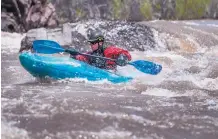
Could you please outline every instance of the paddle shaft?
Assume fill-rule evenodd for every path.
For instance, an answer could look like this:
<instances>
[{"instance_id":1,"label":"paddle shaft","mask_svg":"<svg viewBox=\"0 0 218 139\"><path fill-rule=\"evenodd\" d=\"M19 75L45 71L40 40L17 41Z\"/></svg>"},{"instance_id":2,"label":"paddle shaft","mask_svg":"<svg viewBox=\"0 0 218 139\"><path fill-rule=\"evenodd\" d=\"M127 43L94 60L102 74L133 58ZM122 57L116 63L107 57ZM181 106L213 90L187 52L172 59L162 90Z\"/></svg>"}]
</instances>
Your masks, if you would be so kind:
<instances>
[{"instance_id":1,"label":"paddle shaft","mask_svg":"<svg viewBox=\"0 0 218 139\"><path fill-rule=\"evenodd\" d=\"M116 59L113 59L104 57L98 56L87 54L82 53L75 51L71 51L73 50L66 49L65 52L67 52L72 53L70 52L74 53L78 53L75 55L79 55L77 54L91 57L104 59L106 60L115 61L116 63Z\"/></svg>"}]
</instances>

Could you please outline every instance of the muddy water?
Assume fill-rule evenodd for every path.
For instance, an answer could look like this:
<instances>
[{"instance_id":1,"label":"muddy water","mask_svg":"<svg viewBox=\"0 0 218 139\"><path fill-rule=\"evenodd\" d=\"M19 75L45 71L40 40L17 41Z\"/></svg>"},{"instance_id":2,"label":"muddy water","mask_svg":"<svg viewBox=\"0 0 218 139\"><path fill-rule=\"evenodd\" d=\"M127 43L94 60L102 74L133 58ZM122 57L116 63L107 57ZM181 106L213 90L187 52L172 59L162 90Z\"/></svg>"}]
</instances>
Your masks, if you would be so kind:
<instances>
[{"instance_id":1,"label":"muddy water","mask_svg":"<svg viewBox=\"0 0 218 139\"><path fill-rule=\"evenodd\" d=\"M158 139L162 138L167 139L216 139L218 136L218 47L218 25L217 21L154 21L143 23L152 27L158 44L168 49L163 51L151 50L143 52L135 51L131 53L134 59L150 59L163 65L163 71L157 76L144 75L130 66L119 68L120 74L131 74L135 79L128 83L114 85L107 81L92 82L82 79L70 79L57 81L53 80L39 80L34 78L22 68L18 60L19 41L24 36L20 34L11 34L2 32L2 42L1 55L2 61L1 74L1 85L2 133L2 139L13 139L17 138L30 139L77 138L100 138L107 139L149 138Z\"/></svg>"}]
</instances>

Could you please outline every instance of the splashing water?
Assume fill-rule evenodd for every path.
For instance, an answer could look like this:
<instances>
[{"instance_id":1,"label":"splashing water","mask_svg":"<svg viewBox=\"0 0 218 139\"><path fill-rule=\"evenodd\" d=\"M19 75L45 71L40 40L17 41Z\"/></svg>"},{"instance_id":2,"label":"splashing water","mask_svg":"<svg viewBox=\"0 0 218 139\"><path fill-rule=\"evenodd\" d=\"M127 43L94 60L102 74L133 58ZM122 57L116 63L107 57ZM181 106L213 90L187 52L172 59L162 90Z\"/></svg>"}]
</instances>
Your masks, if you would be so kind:
<instances>
[{"instance_id":1,"label":"splashing water","mask_svg":"<svg viewBox=\"0 0 218 139\"><path fill-rule=\"evenodd\" d=\"M46 80L38 80L34 78L22 68L18 60L18 52L20 45L21 38L25 35L2 32L2 86L1 90L2 114L2 138L8 139L19 138L117 138L182 138L203 139L205 138L216 139L218 135L218 74L217 70L218 66L218 37L217 21L157 21L137 23L141 26L148 25L152 31L153 41L149 43L145 42L144 38L137 38L131 33L132 39L131 44L124 43L128 49L135 41L139 46L141 42L142 48L148 48L150 43L156 45L144 51L130 51L134 61L139 59L150 60L159 63L163 66L162 72L155 76L144 74L136 70L131 66L119 67L117 72L123 75L131 75L135 80L124 84L113 84L105 80L104 81L92 82L84 79ZM99 22L87 21L87 24L75 23L73 29L81 34L85 36L84 31L87 25L93 24L100 26L106 30L111 30L108 34L109 40L113 40L119 32L125 31L128 38L128 32L134 32L134 27L122 22L116 22L116 28L107 27L104 22ZM106 22L108 26L114 26L115 23L110 22ZM127 41L124 39L116 42Z\"/></svg>"}]
</instances>

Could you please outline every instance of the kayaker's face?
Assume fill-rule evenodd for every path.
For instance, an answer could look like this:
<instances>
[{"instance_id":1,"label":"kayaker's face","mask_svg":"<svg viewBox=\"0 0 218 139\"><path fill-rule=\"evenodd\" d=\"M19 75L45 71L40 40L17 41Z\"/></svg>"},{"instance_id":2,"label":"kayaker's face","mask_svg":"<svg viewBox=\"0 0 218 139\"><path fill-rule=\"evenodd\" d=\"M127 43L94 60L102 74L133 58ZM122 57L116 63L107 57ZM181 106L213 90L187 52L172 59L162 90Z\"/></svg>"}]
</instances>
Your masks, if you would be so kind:
<instances>
[{"instance_id":1,"label":"kayaker's face","mask_svg":"<svg viewBox=\"0 0 218 139\"><path fill-rule=\"evenodd\" d=\"M97 51L95 50L99 49L99 46L100 48L103 44L103 42L94 42L96 43L91 43L91 47L92 51Z\"/></svg>"}]
</instances>

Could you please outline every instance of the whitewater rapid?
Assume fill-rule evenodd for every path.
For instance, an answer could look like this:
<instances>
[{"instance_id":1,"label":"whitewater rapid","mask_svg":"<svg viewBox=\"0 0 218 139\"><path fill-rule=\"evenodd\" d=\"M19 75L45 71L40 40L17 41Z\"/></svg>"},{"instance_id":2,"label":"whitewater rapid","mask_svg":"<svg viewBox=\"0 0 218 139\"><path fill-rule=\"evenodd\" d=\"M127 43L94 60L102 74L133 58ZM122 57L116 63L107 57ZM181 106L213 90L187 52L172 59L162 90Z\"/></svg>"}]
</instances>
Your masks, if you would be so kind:
<instances>
[{"instance_id":1,"label":"whitewater rapid","mask_svg":"<svg viewBox=\"0 0 218 139\"><path fill-rule=\"evenodd\" d=\"M119 84L115 85L105 80L103 81L91 82L84 79L73 79L41 81L37 80L24 70L20 64L18 58L21 39L26 35L23 34L1 32L2 81L1 93L2 113L2 139L25 138L25 139L52 138L99 138L154 138L178 139L182 138L193 139L203 139L205 138L216 139L218 135L218 47L218 21L202 20L204 21L159 21L143 22L139 23L152 27L153 34L158 48L141 51L132 51L131 53L133 60L142 59L149 60L161 64L163 68L162 72L155 76L144 74L136 70L131 66L119 67L118 72L123 75L130 75L135 79L128 83Z\"/></svg>"}]
</instances>

